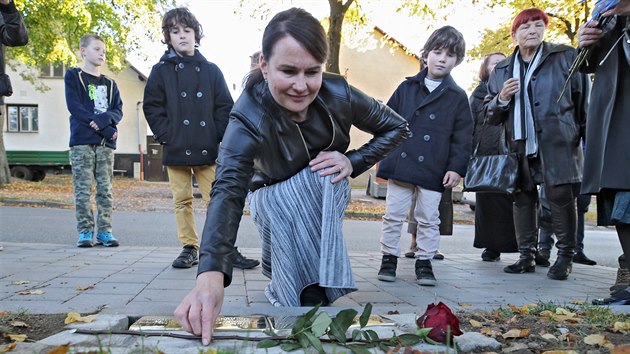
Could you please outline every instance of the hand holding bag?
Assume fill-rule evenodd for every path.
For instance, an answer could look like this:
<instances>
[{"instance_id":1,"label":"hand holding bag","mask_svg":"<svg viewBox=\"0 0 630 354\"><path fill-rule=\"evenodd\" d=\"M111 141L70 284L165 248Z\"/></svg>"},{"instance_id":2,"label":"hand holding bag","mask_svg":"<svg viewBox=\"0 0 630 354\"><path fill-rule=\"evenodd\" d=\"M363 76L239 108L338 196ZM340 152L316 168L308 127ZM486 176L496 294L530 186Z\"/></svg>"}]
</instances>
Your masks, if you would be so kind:
<instances>
[{"instance_id":1,"label":"hand holding bag","mask_svg":"<svg viewBox=\"0 0 630 354\"><path fill-rule=\"evenodd\" d=\"M500 142L503 153L495 155L478 155L478 151L481 139L484 135L482 131L468 164L466 174L464 178L464 185L463 190L470 192L491 192L513 194L516 190L519 165L519 158L517 153L510 153L506 142L505 133L501 134ZM481 128L484 129L487 123L485 121Z\"/></svg>"}]
</instances>

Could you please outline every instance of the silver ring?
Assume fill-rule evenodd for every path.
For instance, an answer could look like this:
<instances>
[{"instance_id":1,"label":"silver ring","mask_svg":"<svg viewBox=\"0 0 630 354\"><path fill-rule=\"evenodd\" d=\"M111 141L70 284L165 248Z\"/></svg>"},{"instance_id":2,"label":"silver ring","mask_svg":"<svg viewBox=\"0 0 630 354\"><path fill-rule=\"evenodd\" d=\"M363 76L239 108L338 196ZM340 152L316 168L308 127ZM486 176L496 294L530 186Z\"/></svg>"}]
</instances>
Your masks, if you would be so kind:
<instances>
[{"instance_id":1,"label":"silver ring","mask_svg":"<svg viewBox=\"0 0 630 354\"><path fill-rule=\"evenodd\" d=\"M339 168L339 174L343 169L340 165Z\"/></svg>"}]
</instances>

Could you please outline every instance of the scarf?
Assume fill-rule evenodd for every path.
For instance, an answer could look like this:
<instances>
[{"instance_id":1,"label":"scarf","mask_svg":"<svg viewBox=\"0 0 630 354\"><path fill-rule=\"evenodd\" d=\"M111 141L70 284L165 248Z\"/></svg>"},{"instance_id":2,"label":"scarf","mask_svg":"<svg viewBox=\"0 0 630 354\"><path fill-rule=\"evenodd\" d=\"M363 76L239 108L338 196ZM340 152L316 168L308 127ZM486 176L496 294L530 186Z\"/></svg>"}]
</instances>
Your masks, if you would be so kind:
<instances>
[{"instance_id":1,"label":"scarf","mask_svg":"<svg viewBox=\"0 0 630 354\"><path fill-rule=\"evenodd\" d=\"M529 95L529 86L531 78L536 68L539 64L542 52L542 43L538 48L529 66L525 68L521 65L519 57L521 52L518 48L514 56L513 77L518 77L522 86L518 93L514 95L514 122L513 137L515 141L522 140L526 140L526 155L531 156L536 154L538 149L538 145L534 127L534 119L532 111L532 104Z\"/></svg>"}]
</instances>

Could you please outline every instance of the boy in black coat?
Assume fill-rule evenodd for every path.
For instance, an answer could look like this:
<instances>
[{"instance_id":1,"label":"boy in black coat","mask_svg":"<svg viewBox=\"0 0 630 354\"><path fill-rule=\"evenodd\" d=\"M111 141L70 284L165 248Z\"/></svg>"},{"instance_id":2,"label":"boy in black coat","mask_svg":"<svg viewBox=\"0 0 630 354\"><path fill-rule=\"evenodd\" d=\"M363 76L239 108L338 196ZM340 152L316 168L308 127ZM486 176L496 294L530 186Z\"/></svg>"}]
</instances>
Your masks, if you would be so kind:
<instances>
[{"instance_id":1,"label":"boy in black coat","mask_svg":"<svg viewBox=\"0 0 630 354\"><path fill-rule=\"evenodd\" d=\"M394 281L396 277L397 258L401 255L400 240L402 224L406 219L413 195L418 194L413 218L418 222L416 261L415 267L417 283L426 286L433 286L437 283L432 270L431 261L439 246L440 233L439 204L444 189L456 187L465 173L471 151L473 122L466 92L455 83L450 74L451 70L462 62L465 52L465 43L462 34L451 26L445 26L435 31L426 42L422 51L422 59L427 66L414 77L408 77L394 92L387 105L408 120L412 134L400 147L379 163L377 176L388 180L386 213L383 219L381 246L383 257L378 279L385 281Z\"/></svg>"},{"instance_id":2,"label":"boy in black coat","mask_svg":"<svg viewBox=\"0 0 630 354\"><path fill-rule=\"evenodd\" d=\"M214 180L218 148L229 120L229 113L233 105L233 100L221 70L214 64L206 60L197 48L203 35L201 26L193 14L186 8L176 8L167 12L163 18L162 27L165 42L168 48L158 64L153 66L145 88L143 107L145 116L154 135L154 139L163 145L163 163L167 168L175 206L175 212L179 239L184 249L171 265L176 268L189 268L198 263L199 238L196 229L192 204L193 200L192 177L194 173L204 201L209 202L211 186ZM258 265L257 260L247 260L242 268L252 268ZM237 256L237 262L245 259Z\"/></svg>"}]
</instances>

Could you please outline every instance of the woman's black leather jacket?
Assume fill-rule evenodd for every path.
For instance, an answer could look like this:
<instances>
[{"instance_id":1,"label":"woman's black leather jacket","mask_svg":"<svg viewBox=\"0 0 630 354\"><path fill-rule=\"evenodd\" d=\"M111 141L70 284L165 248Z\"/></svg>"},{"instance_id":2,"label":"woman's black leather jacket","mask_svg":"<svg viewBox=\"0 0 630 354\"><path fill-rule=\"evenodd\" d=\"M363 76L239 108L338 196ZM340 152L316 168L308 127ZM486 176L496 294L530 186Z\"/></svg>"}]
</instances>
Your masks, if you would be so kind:
<instances>
[{"instance_id":1,"label":"woman's black leather jacket","mask_svg":"<svg viewBox=\"0 0 630 354\"><path fill-rule=\"evenodd\" d=\"M225 275L225 287L231 283L234 244L248 191L288 179L307 166L310 160L308 150L297 124L288 118L273 99L266 83L261 82L243 93L234 105L228 126L221 145L217 162L216 180L213 185L202 238L198 273L209 271L222 271ZM407 122L390 108L350 86L342 76L325 73L322 85L315 102L325 109L330 120L330 134L326 135L326 151L339 151L347 156L353 167L352 177L356 177L367 170L393 150L406 138L408 133ZM375 136L370 141L355 150L347 151L350 141L350 129L352 125Z\"/></svg>"}]
</instances>

